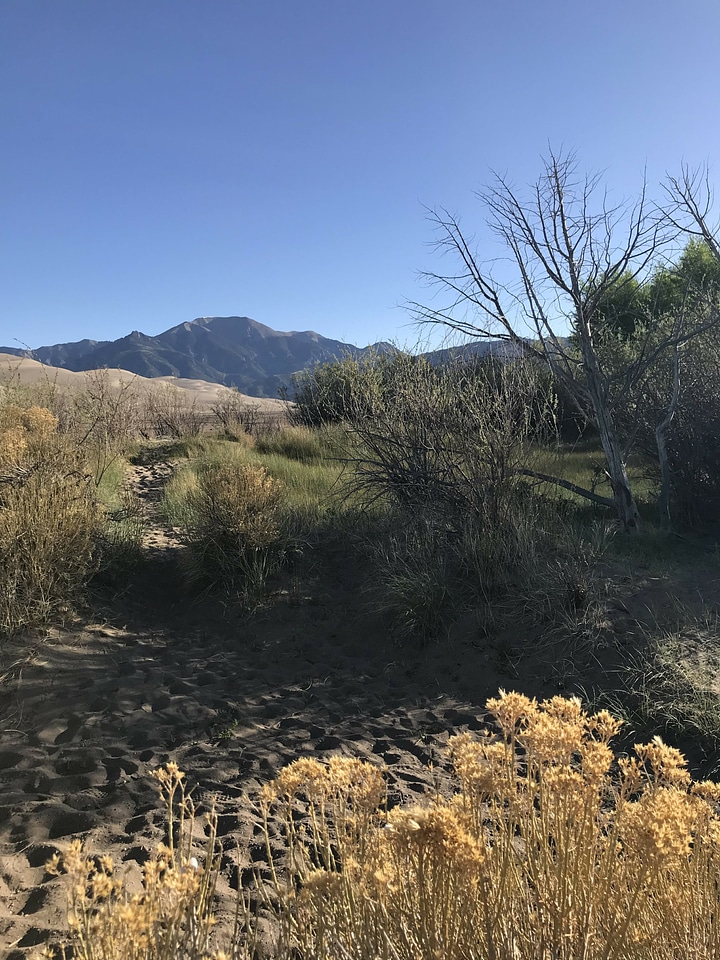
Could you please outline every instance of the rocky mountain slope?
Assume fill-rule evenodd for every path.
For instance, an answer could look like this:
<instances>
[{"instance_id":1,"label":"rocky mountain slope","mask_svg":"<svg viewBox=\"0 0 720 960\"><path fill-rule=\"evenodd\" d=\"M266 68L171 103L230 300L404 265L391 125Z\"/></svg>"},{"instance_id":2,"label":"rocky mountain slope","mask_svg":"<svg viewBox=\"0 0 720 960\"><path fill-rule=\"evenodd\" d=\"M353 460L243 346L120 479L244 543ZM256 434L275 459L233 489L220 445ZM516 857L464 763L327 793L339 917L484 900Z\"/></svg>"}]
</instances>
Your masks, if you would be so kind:
<instances>
[{"instance_id":1,"label":"rocky mountain slope","mask_svg":"<svg viewBox=\"0 0 720 960\"><path fill-rule=\"evenodd\" d=\"M205 317L179 324L156 336L149 336L137 331L114 341L85 340L27 349L0 347L0 353L22 356L52 366L78 372L101 368L121 368L147 378L172 377L207 381L237 388L240 392L257 397L277 397L281 387L289 386L293 374L316 364L333 360L346 355L361 356L372 350L383 352L393 348L385 342L362 348L324 337L314 331L284 332L275 330L250 318L235 317ZM493 344L479 343L463 349L481 355L493 350ZM440 350L428 355L436 362L444 360L454 351Z\"/></svg>"}]
</instances>

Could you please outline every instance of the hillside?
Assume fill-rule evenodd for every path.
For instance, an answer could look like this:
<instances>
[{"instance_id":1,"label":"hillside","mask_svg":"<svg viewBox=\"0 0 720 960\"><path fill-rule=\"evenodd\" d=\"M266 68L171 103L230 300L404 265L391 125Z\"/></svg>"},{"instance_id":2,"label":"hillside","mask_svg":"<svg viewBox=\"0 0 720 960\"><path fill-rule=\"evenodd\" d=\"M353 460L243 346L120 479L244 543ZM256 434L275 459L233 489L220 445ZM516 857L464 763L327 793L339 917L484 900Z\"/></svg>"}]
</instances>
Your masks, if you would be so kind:
<instances>
[{"instance_id":1,"label":"hillside","mask_svg":"<svg viewBox=\"0 0 720 960\"><path fill-rule=\"evenodd\" d=\"M79 372L102 368L125 370L145 378L171 377L222 384L254 397L277 398L281 388L289 386L293 374L313 366L349 355L360 357L371 351L385 352L394 348L384 341L364 348L325 337L313 331L285 332L275 330L250 318L249 317L205 317L179 324L156 336L149 336L138 331L113 341L84 340L29 349L0 347L0 353L23 357L54 367ZM504 343L489 341L478 341L461 347L450 346L426 354L432 363L441 363L459 356L483 356L490 353L502 356L514 356L518 350Z\"/></svg>"},{"instance_id":2,"label":"hillside","mask_svg":"<svg viewBox=\"0 0 720 960\"><path fill-rule=\"evenodd\" d=\"M362 355L366 350L310 332L280 332L247 317L204 317L177 325L156 336L149 336L137 331L115 341L82 340L76 343L62 343L30 350L0 346L0 353L22 356L50 365L77 372L106 367L123 369L147 378L170 377L208 381L234 387L246 394L258 397L277 397L280 387L289 385L292 374L315 364L332 360L347 354ZM376 349L387 349L387 344L377 344Z\"/></svg>"}]
</instances>

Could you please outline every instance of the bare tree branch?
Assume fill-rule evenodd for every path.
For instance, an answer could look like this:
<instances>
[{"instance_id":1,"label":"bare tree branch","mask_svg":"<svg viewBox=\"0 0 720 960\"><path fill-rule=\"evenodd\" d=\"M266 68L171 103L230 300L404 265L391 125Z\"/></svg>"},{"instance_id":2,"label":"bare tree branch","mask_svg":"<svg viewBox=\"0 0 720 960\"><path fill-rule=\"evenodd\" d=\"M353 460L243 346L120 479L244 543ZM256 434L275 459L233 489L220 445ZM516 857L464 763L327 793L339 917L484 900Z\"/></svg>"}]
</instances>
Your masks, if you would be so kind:
<instances>
[{"instance_id":1,"label":"bare tree branch","mask_svg":"<svg viewBox=\"0 0 720 960\"><path fill-rule=\"evenodd\" d=\"M611 205L605 190L599 200L600 176L579 176L576 156L550 153L528 199L521 196L504 176L496 174L489 188L477 195L485 207L488 225L505 245L518 274L519 290L513 294L493 281L491 273L480 263L457 219L444 210L431 212L443 252L451 251L461 266L457 275L425 274L425 278L451 294L451 301L440 309L410 303L417 322L441 325L468 337L506 341L545 362L579 411L596 426L604 450L617 516L627 530L637 527L638 513L625 466L625 452L613 419L613 403L619 389L632 390L661 353L678 347L693 332L677 330L659 344L647 345L621 375L604 367L595 343L603 322L601 306L610 294L647 275L667 243L677 236L678 225L672 218L652 216L644 183L636 203ZM534 334L529 341L520 330L523 316ZM692 184L686 184L688 194L693 197Z\"/></svg>"}]
</instances>

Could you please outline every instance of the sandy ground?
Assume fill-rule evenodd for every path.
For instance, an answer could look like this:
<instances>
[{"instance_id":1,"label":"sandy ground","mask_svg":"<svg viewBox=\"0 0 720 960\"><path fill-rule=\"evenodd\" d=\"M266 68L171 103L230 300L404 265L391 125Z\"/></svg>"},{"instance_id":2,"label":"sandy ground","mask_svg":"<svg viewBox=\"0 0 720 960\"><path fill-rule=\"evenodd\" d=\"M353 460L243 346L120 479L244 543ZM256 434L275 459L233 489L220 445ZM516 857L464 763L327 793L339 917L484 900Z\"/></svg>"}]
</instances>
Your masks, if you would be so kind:
<instances>
[{"instance_id":1,"label":"sandy ground","mask_svg":"<svg viewBox=\"0 0 720 960\"><path fill-rule=\"evenodd\" d=\"M388 765L391 802L418 796L434 783L433 763L441 763L443 747L452 731L480 727L483 702L513 677L471 638L421 650L393 645L380 624L369 623L353 571L342 560L314 576L294 575L277 593L271 605L247 617L215 600L188 598L177 574L174 552L181 548L171 532L152 525L146 539L148 567L131 593L108 607L108 622L82 622L3 649L4 680L0 684L0 956L15 960L36 955L38 945L58 939L65 928L66 904L62 882L44 873L46 859L79 836L91 853L107 852L130 870L133 884L139 883L140 867L162 836L163 816L149 772L174 759L196 788L196 798L219 801L221 840L227 851L218 892L219 931L228 927L234 909L237 872L235 845L239 842L242 877L266 858L252 797L289 762L302 755L321 758L340 753ZM168 468L137 468L130 484L147 499L149 512Z\"/></svg>"},{"instance_id":2,"label":"sandy ground","mask_svg":"<svg viewBox=\"0 0 720 960\"><path fill-rule=\"evenodd\" d=\"M139 884L140 867L162 836L163 817L149 773L169 760L176 760L201 799L217 798L224 854L217 906L220 933L231 924L238 873L244 883L253 864L262 869L266 856L252 799L261 787L296 757L326 758L336 752L387 765L391 803L419 797L444 775L443 748L452 732L483 727L485 701L502 687L544 696L566 691L561 656L522 660L536 638L527 633L491 637L469 622L445 643L419 647L394 644L381 624L370 619L357 585L360 579L339 544L337 561L317 566L309 554L277 591L272 603L248 617L214 599L193 599L182 586L176 566L177 545L170 532L155 529L147 542L148 561L132 590L108 605L106 622L85 620L2 650L4 678L0 684L0 956L13 960L34 956L39 945L59 938L66 926L64 885L42 869L53 852L79 836L90 853L109 852ZM637 623L621 603L605 636L625 642ZM151 470L131 478L150 505L164 478ZM602 646L595 637L592 658L600 665Z\"/></svg>"},{"instance_id":3,"label":"sandy ground","mask_svg":"<svg viewBox=\"0 0 720 960\"><path fill-rule=\"evenodd\" d=\"M149 772L173 758L202 797L217 796L221 808L220 833L230 853L239 839L242 868L265 857L259 842L259 821L248 800L287 763L300 756L326 757L337 752L389 765L393 799L415 797L434 782L429 763L438 760L450 732L480 726L481 704L503 681L490 659L463 647L417 653L392 648L354 612L316 595L287 599L271 613L222 630L190 624L186 629L89 624L72 631L54 631L38 646L36 655L4 685L0 758L0 943L14 960L65 927L64 893L58 880L45 877L43 863L73 837L82 837L89 852L110 852L118 862L141 864L161 835L161 818ZM229 885L235 855L227 855L218 911L230 917L235 897Z\"/></svg>"}]
</instances>

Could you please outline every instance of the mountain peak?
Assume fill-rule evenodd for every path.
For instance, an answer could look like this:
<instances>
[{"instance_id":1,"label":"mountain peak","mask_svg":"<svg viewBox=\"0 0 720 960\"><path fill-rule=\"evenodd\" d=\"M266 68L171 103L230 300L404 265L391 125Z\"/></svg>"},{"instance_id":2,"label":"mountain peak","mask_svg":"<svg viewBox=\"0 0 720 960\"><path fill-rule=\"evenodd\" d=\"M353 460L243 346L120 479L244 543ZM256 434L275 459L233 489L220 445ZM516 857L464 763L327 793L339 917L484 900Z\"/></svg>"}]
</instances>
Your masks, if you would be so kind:
<instances>
[{"instance_id":1,"label":"mountain peak","mask_svg":"<svg viewBox=\"0 0 720 960\"><path fill-rule=\"evenodd\" d=\"M369 352L387 352L396 349L389 344L379 343L365 349L327 338L311 330L286 332L278 331L246 316L217 317L213 316L183 322L153 337L136 330L116 341L99 341L87 340L44 347L29 351L0 347L0 352L23 355L50 365L76 371L92 370L104 367L125 369L144 377L171 376L213 382L235 387L243 393L259 397L277 397L279 389L290 385L294 374L318 364L348 356L361 357ZM478 355L507 348L499 344L479 343L466 348ZM436 351L428 355L432 362L442 362L452 351Z\"/></svg>"},{"instance_id":2,"label":"mountain peak","mask_svg":"<svg viewBox=\"0 0 720 960\"><path fill-rule=\"evenodd\" d=\"M75 371L91 370L104 367L125 369L145 377L171 376L209 381L237 387L243 393L260 397L277 397L279 388L289 386L293 374L321 362L331 360L350 351L356 354L358 349L309 331L301 333L277 331L247 316L211 317L205 316L181 323L155 336L149 336L136 329L118 340L97 342L90 340L43 347L21 353L47 364ZM20 355L21 351L7 348L7 352Z\"/></svg>"}]
</instances>

